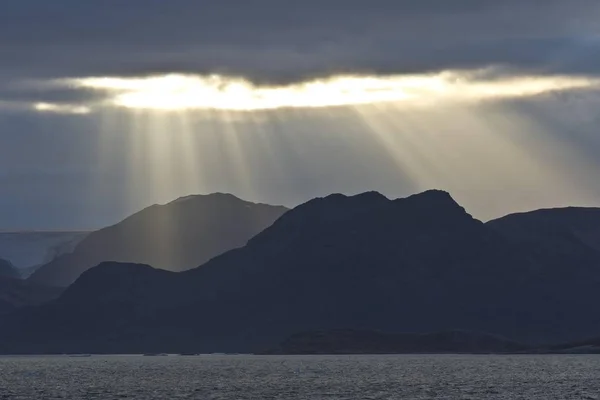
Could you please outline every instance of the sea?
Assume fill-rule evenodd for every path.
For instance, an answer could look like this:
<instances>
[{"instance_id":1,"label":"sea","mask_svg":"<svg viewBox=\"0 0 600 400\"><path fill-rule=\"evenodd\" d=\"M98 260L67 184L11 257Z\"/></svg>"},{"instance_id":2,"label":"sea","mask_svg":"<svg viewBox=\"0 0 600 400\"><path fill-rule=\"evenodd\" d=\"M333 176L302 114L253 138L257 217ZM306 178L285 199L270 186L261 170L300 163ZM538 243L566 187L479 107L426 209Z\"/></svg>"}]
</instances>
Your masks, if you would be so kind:
<instances>
[{"instance_id":1,"label":"sea","mask_svg":"<svg viewBox=\"0 0 600 400\"><path fill-rule=\"evenodd\" d=\"M588 355L394 355L300 356L204 355L195 356L160 355L156 356L24 357L0 357L0 399L107 399L246 399L250 400L271 399L481 399L600 399L600 356Z\"/></svg>"}]
</instances>

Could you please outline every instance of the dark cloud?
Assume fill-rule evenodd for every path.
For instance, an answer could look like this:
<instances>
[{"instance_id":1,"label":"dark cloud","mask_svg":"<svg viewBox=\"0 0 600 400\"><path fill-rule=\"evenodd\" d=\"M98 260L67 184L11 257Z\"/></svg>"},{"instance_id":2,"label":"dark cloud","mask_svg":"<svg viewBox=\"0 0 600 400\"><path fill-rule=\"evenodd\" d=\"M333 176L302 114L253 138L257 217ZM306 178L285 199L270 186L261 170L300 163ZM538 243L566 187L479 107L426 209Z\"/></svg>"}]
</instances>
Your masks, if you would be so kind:
<instances>
[{"instance_id":1,"label":"dark cloud","mask_svg":"<svg viewBox=\"0 0 600 400\"><path fill-rule=\"evenodd\" d=\"M385 74L429 72L450 69L472 69L497 65L505 70L531 73L572 73L594 75L600 73L600 29L595 16L600 14L600 3L593 0L508 0L504 1L478 0L332 0L293 2L273 0L203 2L194 0L114 0L92 1L64 0L5 0L0 6L0 102L15 102L14 109L24 102L74 103L96 101L102 97L98 92L59 88L47 89L14 87L22 80L90 76L134 76L168 73L216 73L247 77L259 83L284 83L341 73L368 73Z\"/></svg>"},{"instance_id":2,"label":"dark cloud","mask_svg":"<svg viewBox=\"0 0 600 400\"><path fill-rule=\"evenodd\" d=\"M600 4L592 0L497 1L481 0L335 0L291 2L274 0L204 2L193 0L114 0L92 1L60 0L5 0L0 7L0 73L7 77L27 76L62 76L143 74L161 72L219 72L244 75L260 80L294 80L341 71L378 72L385 73L479 67L497 63L518 67L544 69L555 56L577 45L573 40L600 33L595 15L599 15ZM596 47L575 56L585 59L588 53L598 53Z\"/></svg>"}]
</instances>

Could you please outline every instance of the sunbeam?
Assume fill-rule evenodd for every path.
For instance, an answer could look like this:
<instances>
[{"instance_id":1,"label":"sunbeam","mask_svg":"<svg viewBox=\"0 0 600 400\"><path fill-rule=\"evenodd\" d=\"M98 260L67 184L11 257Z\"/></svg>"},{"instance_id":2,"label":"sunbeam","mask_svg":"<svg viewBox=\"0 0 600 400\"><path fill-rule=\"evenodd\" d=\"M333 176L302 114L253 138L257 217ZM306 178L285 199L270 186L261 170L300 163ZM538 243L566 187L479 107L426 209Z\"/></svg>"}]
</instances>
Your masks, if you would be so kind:
<instances>
[{"instance_id":1,"label":"sunbeam","mask_svg":"<svg viewBox=\"0 0 600 400\"><path fill-rule=\"evenodd\" d=\"M381 142L396 161L399 169L405 170L421 189L434 188L443 188L454 194L480 217L491 218L503 212L505 205L499 202L510 202L512 209L524 211L541 204L550 207L560 205L573 204L576 200L591 201L593 194L589 193L587 177L593 176L594 166L580 154L553 141L535 121L509 112L498 105L494 108L488 105L474 107L454 106L425 110L414 109L388 104L384 106L358 106L353 109L370 130L373 138Z\"/></svg>"},{"instance_id":2,"label":"sunbeam","mask_svg":"<svg viewBox=\"0 0 600 400\"><path fill-rule=\"evenodd\" d=\"M573 76L504 76L493 70L475 71L450 71L434 74L383 76L344 76L279 86L260 86L246 80L221 76L174 75L132 78L79 78L53 83L105 93L104 101L83 105L91 113L100 109L107 136L98 147L108 161L115 156L114 146L126 146L116 152L127 159L127 204L163 203L177 197L200 192L227 191L252 200L267 200L266 191L276 190L282 198L298 198L294 191L302 191L307 197L321 195L331 191L352 192L377 188L394 196L408 193L391 188L397 185L413 191L438 188L450 191L480 218L488 219L510 210L527 210L541 204L552 206L593 199L598 194L573 177L591 174L592 168L576 150L563 147L545 133L546 127L532 117L507 109L506 104L516 98L526 102L541 95L596 88L596 79ZM48 106L47 112L61 112ZM499 203L508 199L510 206Z\"/></svg>"}]
</instances>

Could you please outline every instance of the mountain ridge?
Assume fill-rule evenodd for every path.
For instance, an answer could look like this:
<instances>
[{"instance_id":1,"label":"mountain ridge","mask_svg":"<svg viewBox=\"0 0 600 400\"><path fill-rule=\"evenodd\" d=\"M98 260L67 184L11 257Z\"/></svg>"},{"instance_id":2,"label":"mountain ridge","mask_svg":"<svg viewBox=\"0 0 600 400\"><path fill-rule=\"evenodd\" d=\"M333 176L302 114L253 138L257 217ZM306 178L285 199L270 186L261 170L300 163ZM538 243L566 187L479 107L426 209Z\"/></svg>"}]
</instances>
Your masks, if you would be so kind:
<instances>
[{"instance_id":1,"label":"mountain ridge","mask_svg":"<svg viewBox=\"0 0 600 400\"><path fill-rule=\"evenodd\" d=\"M284 214L243 246L218 255L196 268L178 273L170 273L147 266L104 263L87 271L57 300L42 306L14 313L2 322L10 328L0 333L4 348L0 351L37 350L68 352L252 352L267 348L299 332L343 330L426 333L459 330L485 332L506 337L511 341L541 345L592 337L600 331L600 318L589 317L588 306L600 301L600 264L594 264L595 258L564 253L557 260L556 253L540 251L544 246L533 246L510 233L475 219L445 191L428 191L403 199L392 200L373 192L352 196L336 194L309 201ZM24 337L19 326L39 327Z\"/></svg>"},{"instance_id":2,"label":"mountain ridge","mask_svg":"<svg viewBox=\"0 0 600 400\"><path fill-rule=\"evenodd\" d=\"M193 268L215 256L233 248L245 245L246 241L273 222L288 210L284 207L247 202L229 194L217 193L216 194L187 196L162 205L152 205L131 215L120 222L92 233L79 243L71 253L63 255L38 269L29 279L34 282L63 287L68 286L84 271L105 261L114 261L149 264L159 268L176 271Z\"/></svg>"},{"instance_id":3,"label":"mountain ridge","mask_svg":"<svg viewBox=\"0 0 600 400\"><path fill-rule=\"evenodd\" d=\"M21 277L26 278L40 266L51 261L62 254L70 252L77 243L90 232L82 231L40 231L32 230L30 231L6 231L0 232L0 257L11 262L17 269Z\"/></svg>"}]
</instances>

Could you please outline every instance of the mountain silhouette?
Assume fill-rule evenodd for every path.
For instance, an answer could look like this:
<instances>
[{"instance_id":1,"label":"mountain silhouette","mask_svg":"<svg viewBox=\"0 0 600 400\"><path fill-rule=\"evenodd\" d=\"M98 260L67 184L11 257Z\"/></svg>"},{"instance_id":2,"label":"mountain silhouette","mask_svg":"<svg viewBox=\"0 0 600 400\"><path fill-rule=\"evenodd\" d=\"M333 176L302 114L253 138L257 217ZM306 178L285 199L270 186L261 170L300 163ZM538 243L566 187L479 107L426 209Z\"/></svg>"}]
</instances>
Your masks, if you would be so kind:
<instances>
[{"instance_id":1,"label":"mountain silhouette","mask_svg":"<svg viewBox=\"0 0 600 400\"><path fill-rule=\"evenodd\" d=\"M555 263L591 263L600 266L600 209L592 208L570 207L566 208L546 209L523 213L513 214L488 222L488 226L505 236L514 240L522 246L546 255L552 255Z\"/></svg>"},{"instance_id":2,"label":"mountain silhouette","mask_svg":"<svg viewBox=\"0 0 600 400\"><path fill-rule=\"evenodd\" d=\"M309 201L282 215L276 222L249 240L246 246L230 250L195 269L175 273L137 264L104 263L87 271L54 302L18 311L2 320L0 352L256 352L272 348L295 333L334 330L424 333L456 331L486 332L502 336L515 343L536 344L565 342L600 334L600 318L589 313L589 306L600 302L600 268L592 256L569 257L569 264L556 259L556 253L543 251L545 245L526 243L520 235L500 228L500 223L484 223L473 218L444 191L433 190L393 201L374 191L354 196L333 195Z\"/></svg>"},{"instance_id":3,"label":"mountain silhouette","mask_svg":"<svg viewBox=\"0 0 600 400\"><path fill-rule=\"evenodd\" d=\"M40 268L30 277L31 281L40 284L65 287L72 283L81 273L105 261L114 261L150 264L158 268L174 271L181 271L193 268L228 250L245 245L247 240L271 224L288 210L284 207L250 203L229 194L216 193L209 195L198 195L181 198L165 205L153 205L131 216L117 224L92 233L76 245L72 253L62 255Z\"/></svg>"}]
</instances>

